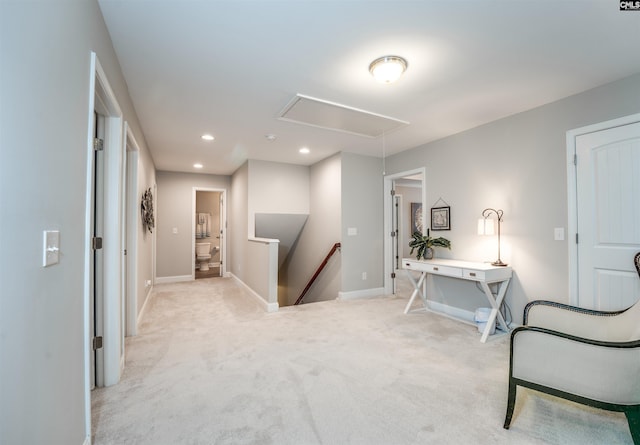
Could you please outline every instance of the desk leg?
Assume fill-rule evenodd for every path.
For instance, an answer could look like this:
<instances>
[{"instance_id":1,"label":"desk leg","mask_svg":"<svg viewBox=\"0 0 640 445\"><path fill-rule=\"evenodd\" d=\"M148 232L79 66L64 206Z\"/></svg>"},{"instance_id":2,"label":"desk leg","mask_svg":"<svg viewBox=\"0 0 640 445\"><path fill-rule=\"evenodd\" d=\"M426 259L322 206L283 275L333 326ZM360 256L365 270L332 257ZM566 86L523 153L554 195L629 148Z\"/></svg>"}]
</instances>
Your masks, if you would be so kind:
<instances>
[{"instance_id":1,"label":"desk leg","mask_svg":"<svg viewBox=\"0 0 640 445\"><path fill-rule=\"evenodd\" d=\"M411 282L414 287L414 290L409 301L404 310L404 314L408 314L409 311L416 297L416 296L420 295L426 307L426 298L423 293L421 289L424 281L427 274L425 272L421 272L421 276L417 282L412 275L410 270L407 269L406 271L409 278Z\"/></svg>"},{"instance_id":2,"label":"desk leg","mask_svg":"<svg viewBox=\"0 0 640 445\"><path fill-rule=\"evenodd\" d=\"M496 319L499 326L503 328L507 333L509 330L507 324L499 310L506 293L506 290L510 279L500 282L498 294L495 299L487 282L479 282L492 308L491 312L481 338L481 342L485 343L490 333L491 327Z\"/></svg>"}]
</instances>

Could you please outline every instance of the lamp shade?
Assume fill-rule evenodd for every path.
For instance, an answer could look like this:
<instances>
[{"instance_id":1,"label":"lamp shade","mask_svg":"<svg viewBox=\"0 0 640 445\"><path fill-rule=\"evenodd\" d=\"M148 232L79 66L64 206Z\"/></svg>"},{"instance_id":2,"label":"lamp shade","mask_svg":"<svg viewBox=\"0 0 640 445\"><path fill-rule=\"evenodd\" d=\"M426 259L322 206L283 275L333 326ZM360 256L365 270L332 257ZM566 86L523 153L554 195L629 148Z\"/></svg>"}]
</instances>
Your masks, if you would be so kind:
<instances>
[{"instance_id":1,"label":"lamp shade","mask_svg":"<svg viewBox=\"0 0 640 445\"><path fill-rule=\"evenodd\" d=\"M494 220L485 218L478 219L477 231L478 235L494 235L495 231Z\"/></svg>"}]
</instances>

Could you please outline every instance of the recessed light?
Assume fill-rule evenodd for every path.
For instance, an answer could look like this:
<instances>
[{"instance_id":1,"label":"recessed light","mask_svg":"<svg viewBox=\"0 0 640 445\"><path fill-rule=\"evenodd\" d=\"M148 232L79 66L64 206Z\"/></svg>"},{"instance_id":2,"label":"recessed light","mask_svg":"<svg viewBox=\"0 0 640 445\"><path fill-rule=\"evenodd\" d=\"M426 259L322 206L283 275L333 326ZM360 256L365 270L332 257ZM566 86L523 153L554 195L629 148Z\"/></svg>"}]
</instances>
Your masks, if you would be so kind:
<instances>
[{"instance_id":1,"label":"recessed light","mask_svg":"<svg viewBox=\"0 0 640 445\"><path fill-rule=\"evenodd\" d=\"M209 134L204 134L200 137L204 140L207 141L213 141L215 139L213 135Z\"/></svg>"},{"instance_id":2,"label":"recessed light","mask_svg":"<svg viewBox=\"0 0 640 445\"><path fill-rule=\"evenodd\" d=\"M193 166L194 168L199 169L203 168L203 165L199 163L195 163Z\"/></svg>"},{"instance_id":3,"label":"recessed light","mask_svg":"<svg viewBox=\"0 0 640 445\"><path fill-rule=\"evenodd\" d=\"M277 138L278 137L274 134L266 134L265 137L269 142L272 142L276 140Z\"/></svg>"},{"instance_id":4,"label":"recessed light","mask_svg":"<svg viewBox=\"0 0 640 445\"><path fill-rule=\"evenodd\" d=\"M307 154L311 152L310 151L308 148L304 147L299 150L299 153L303 154Z\"/></svg>"}]
</instances>

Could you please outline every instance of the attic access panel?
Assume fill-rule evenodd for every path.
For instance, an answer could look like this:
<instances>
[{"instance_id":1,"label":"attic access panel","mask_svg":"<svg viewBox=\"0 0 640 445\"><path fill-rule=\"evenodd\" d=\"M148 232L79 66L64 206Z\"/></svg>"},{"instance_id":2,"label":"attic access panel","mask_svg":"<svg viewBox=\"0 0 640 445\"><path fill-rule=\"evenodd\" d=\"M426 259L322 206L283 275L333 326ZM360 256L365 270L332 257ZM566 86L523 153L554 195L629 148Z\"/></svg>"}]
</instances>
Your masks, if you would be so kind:
<instances>
[{"instance_id":1,"label":"attic access panel","mask_svg":"<svg viewBox=\"0 0 640 445\"><path fill-rule=\"evenodd\" d=\"M374 138L382 135L410 123L408 122L335 103L297 94L282 111L277 119L297 123Z\"/></svg>"}]
</instances>

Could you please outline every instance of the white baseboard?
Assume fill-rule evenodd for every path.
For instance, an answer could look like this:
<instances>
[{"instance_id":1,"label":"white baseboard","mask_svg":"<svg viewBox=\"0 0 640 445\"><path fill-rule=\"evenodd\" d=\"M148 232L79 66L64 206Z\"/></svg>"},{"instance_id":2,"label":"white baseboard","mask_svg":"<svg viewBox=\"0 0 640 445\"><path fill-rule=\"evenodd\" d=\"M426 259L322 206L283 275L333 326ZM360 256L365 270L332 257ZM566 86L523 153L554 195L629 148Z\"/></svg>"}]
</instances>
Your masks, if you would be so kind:
<instances>
[{"instance_id":1,"label":"white baseboard","mask_svg":"<svg viewBox=\"0 0 640 445\"><path fill-rule=\"evenodd\" d=\"M86 436L84 441L83 444L84 445L91 445L91 436Z\"/></svg>"},{"instance_id":2,"label":"white baseboard","mask_svg":"<svg viewBox=\"0 0 640 445\"><path fill-rule=\"evenodd\" d=\"M194 279L192 275L184 275L182 276L158 277L156 277L155 282L155 284L166 284L180 282L193 281L193 278Z\"/></svg>"},{"instance_id":3,"label":"white baseboard","mask_svg":"<svg viewBox=\"0 0 640 445\"><path fill-rule=\"evenodd\" d=\"M145 300L141 309L137 316L136 323L136 332L137 330L138 332L141 321L150 301L153 295L152 291L153 289L153 285L148 288L148 290L145 296Z\"/></svg>"},{"instance_id":4,"label":"white baseboard","mask_svg":"<svg viewBox=\"0 0 640 445\"><path fill-rule=\"evenodd\" d=\"M338 292L338 300L349 300L367 298L373 298L382 296L386 295L383 287L378 288L373 288L354 291L344 292Z\"/></svg>"},{"instance_id":5,"label":"white baseboard","mask_svg":"<svg viewBox=\"0 0 640 445\"><path fill-rule=\"evenodd\" d=\"M279 307L278 303L269 303L244 282L232 273L227 273L247 290L256 300L264 309L267 312L278 312Z\"/></svg>"}]
</instances>

